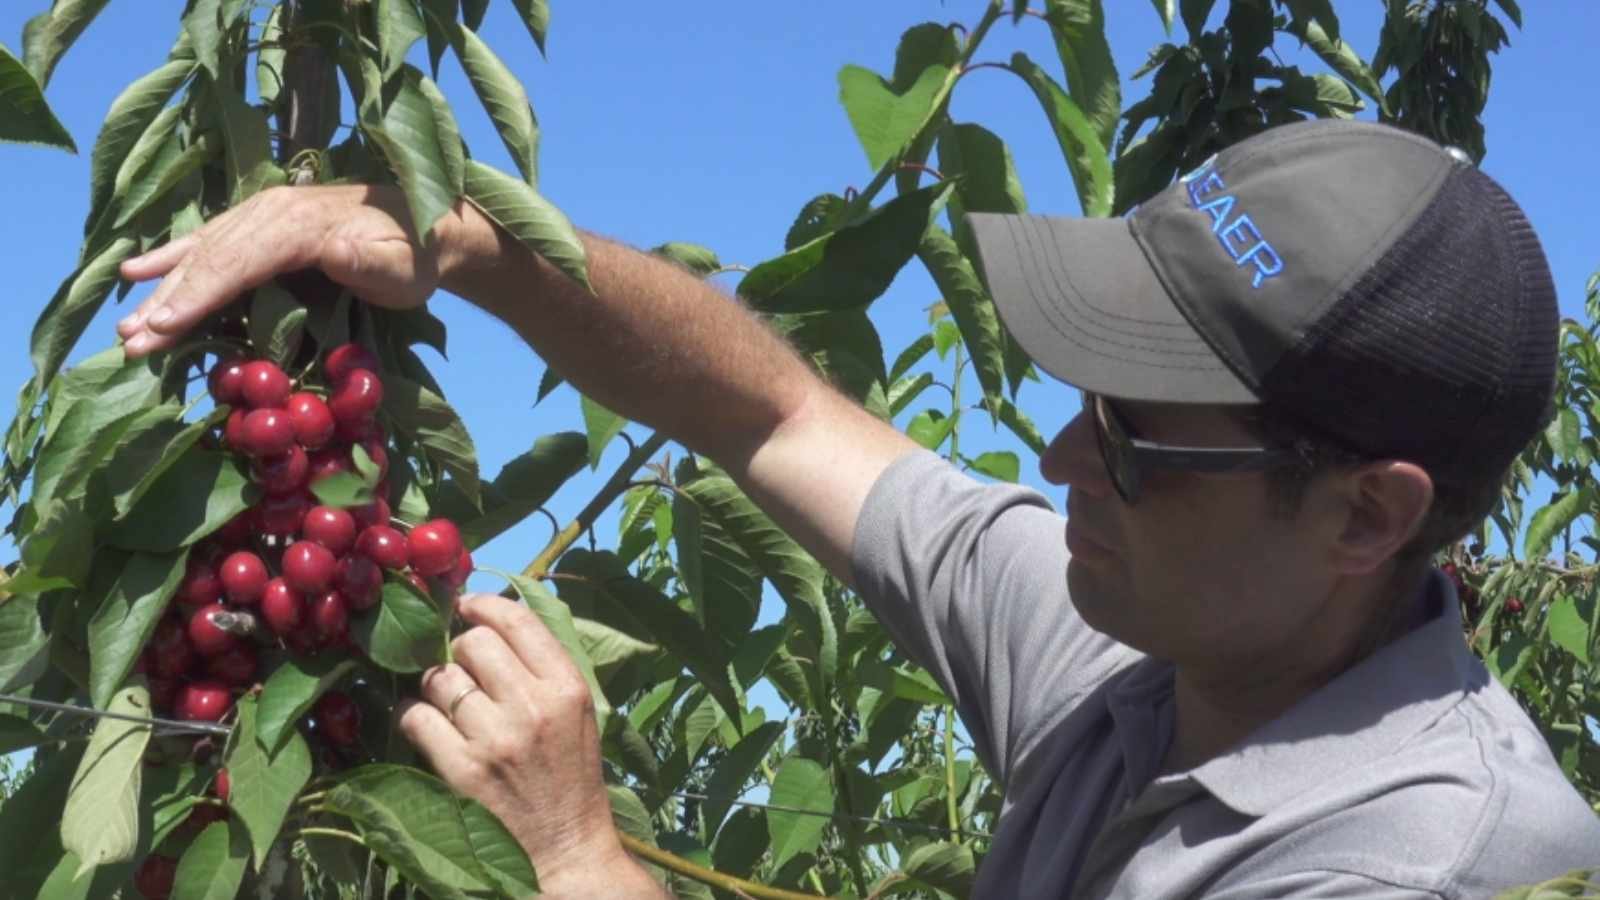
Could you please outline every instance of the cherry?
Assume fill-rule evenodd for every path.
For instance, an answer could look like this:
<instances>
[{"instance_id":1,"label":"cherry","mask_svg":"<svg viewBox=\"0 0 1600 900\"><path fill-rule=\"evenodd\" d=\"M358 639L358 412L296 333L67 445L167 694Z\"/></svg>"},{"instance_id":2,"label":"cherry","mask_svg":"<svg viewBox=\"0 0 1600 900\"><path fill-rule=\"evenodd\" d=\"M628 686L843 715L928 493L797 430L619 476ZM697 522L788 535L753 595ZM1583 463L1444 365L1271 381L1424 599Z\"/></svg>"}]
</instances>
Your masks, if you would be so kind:
<instances>
[{"instance_id":1,"label":"cherry","mask_svg":"<svg viewBox=\"0 0 1600 900\"><path fill-rule=\"evenodd\" d=\"M361 367L349 371L333 391L328 404L335 419L341 423L355 423L369 420L380 406L383 398L382 382L373 372Z\"/></svg>"},{"instance_id":2,"label":"cherry","mask_svg":"<svg viewBox=\"0 0 1600 900\"><path fill-rule=\"evenodd\" d=\"M224 441L229 448L241 453L249 454L245 425L249 411L242 408L235 408L229 414L224 429Z\"/></svg>"},{"instance_id":3,"label":"cherry","mask_svg":"<svg viewBox=\"0 0 1600 900\"><path fill-rule=\"evenodd\" d=\"M320 646L331 647L342 643L348 634L349 614L349 605L344 595L336 590L329 590L314 598L311 604L311 619L312 629Z\"/></svg>"},{"instance_id":4,"label":"cherry","mask_svg":"<svg viewBox=\"0 0 1600 900\"><path fill-rule=\"evenodd\" d=\"M338 440L348 444L352 444L376 438L381 440L381 431L378 427L374 418L369 416L365 418L350 420L337 420L335 435Z\"/></svg>"},{"instance_id":5,"label":"cherry","mask_svg":"<svg viewBox=\"0 0 1600 900\"><path fill-rule=\"evenodd\" d=\"M334 348L327 354L324 364L324 371L330 384L338 385L353 369L364 369L370 371L378 371L379 362L375 355L365 347L355 343L346 343Z\"/></svg>"},{"instance_id":6,"label":"cherry","mask_svg":"<svg viewBox=\"0 0 1600 900\"><path fill-rule=\"evenodd\" d=\"M258 528L265 533L275 535L285 535L297 533L312 503L302 494L279 496L268 496L256 508Z\"/></svg>"},{"instance_id":7,"label":"cherry","mask_svg":"<svg viewBox=\"0 0 1600 900\"><path fill-rule=\"evenodd\" d=\"M220 768L215 777L212 787L213 795L225 803L228 801L231 791L231 784L227 768Z\"/></svg>"},{"instance_id":8,"label":"cherry","mask_svg":"<svg viewBox=\"0 0 1600 900\"><path fill-rule=\"evenodd\" d=\"M325 445L333 437L336 423L330 409L320 397L311 393L302 392L291 395L287 400L287 409L296 439L305 449L316 449Z\"/></svg>"},{"instance_id":9,"label":"cherry","mask_svg":"<svg viewBox=\"0 0 1600 900\"><path fill-rule=\"evenodd\" d=\"M215 541L225 546L241 546L249 542L253 535L255 526L252 515L249 511L238 514L215 532Z\"/></svg>"},{"instance_id":10,"label":"cherry","mask_svg":"<svg viewBox=\"0 0 1600 900\"><path fill-rule=\"evenodd\" d=\"M450 571L457 565L463 546L459 532L453 523L445 519L434 519L411 530L407 540L410 566L424 577L440 576Z\"/></svg>"},{"instance_id":11,"label":"cherry","mask_svg":"<svg viewBox=\"0 0 1600 900\"><path fill-rule=\"evenodd\" d=\"M400 569L406 566L408 558L406 539L399 531L387 525L377 524L365 528L358 537L355 544L357 552L367 557L380 566L390 569Z\"/></svg>"},{"instance_id":12,"label":"cherry","mask_svg":"<svg viewBox=\"0 0 1600 900\"><path fill-rule=\"evenodd\" d=\"M295 444L295 435L287 413L283 408L256 408L246 415L241 427L242 443L235 447L247 455L259 457L277 456L288 451Z\"/></svg>"},{"instance_id":13,"label":"cherry","mask_svg":"<svg viewBox=\"0 0 1600 900\"><path fill-rule=\"evenodd\" d=\"M312 484L338 473L353 472L353 468L345 451L328 448L311 455L309 480Z\"/></svg>"},{"instance_id":14,"label":"cherry","mask_svg":"<svg viewBox=\"0 0 1600 900\"><path fill-rule=\"evenodd\" d=\"M415 589L425 597L431 596L431 592L426 580L415 572L408 569L405 571L404 576Z\"/></svg>"},{"instance_id":15,"label":"cherry","mask_svg":"<svg viewBox=\"0 0 1600 900\"><path fill-rule=\"evenodd\" d=\"M358 525L365 528L388 523L391 517L391 508L381 492L373 502L353 509L352 513Z\"/></svg>"},{"instance_id":16,"label":"cherry","mask_svg":"<svg viewBox=\"0 0 1600 900\"><path fill-rule=\"evenodd\" d=\"M360 709L348 695L338 691L330 691L322 696L315 705L314 713L320 729L334 745L353 746L359 739Z\"/></svg>"},{"instance_id":17,"label":"cherry","mask_svg":"<svg viewBox=\"0 0 1600 900\"><path fill-rule=\"evenodd\" d=\"M301 526L302 537L326 548L334 555L344 555L355 543L357 536L356 522L351 513L343 509L319 505L312 508L307 514Z\"/></svg>"},{"instance_id":18,"label":"cherry","mask_svg":"<svg viewBox=\"0 0 1600 900\"><path fill-rule=\"evenodd\" d=\"M221 720L233 705L233 698L225 685L212 681L197 681L181 686L175 700L175 713L181 719L191 721L208 721L215 722Z\"/></svg>"},{"instance_id":19,"label":"cherry","mask_svg":"<svg viewBox=\"0 0 1600 900\"><path fill-rule=\"evenodd\" d=\"M377 563L364 555L348 555L339 561L336 572L336 587L348 602L349 607L357 611L364 611L376 605L381 598L382 573Z\"/></svg>"},{"instance_id":20,"label":"cherry","mask_svg":"<svg viewBox=\"0 0 1600 900\"><path fill-rule=\"evenodd\" d=\"M280 577L270 580L264 589L260 604L261 614L269 629L281 636L287 636L298 630L304 619L304 601L302 595Z\"/></svg>"},{"instance_id":21,"label":"cherry","mask_svg":"<svg viewBox=\"0 0 1600 900\"><path fill-rule=\"evenodd\" d=\"M1505 604L1506 611L1514 615L1522 613L1525 607L1523 601L1515 596L1508 598Z\"/></svg>"},{"instance_id":22,"label":"cherry","mask_svg":"<svg viewBox=\"0 0 1600 900\"><path fill-rule=\"evenodd\" d=\"M254 553L240 550L231 554L223 561L219 577L228 600L233 604L249 606L254 604L259 600L269 578L267 568L260 557Z\"/></svg>"},{"instance_id":23,"label":"cherry","mask_svg":"<svg viewBox=\"0 0 1600 900\"><path fill-rule=\"evenodd\" d=\"M257 409L272 407L281 408L288 399L291 389L291 382L287 375L274 363L262 359L245 364L243 371L243 382L242 391L245 401L252 407Z\"/></svg>"},{"instance_id":24,"label":"cherry","mask_svg":"<svg viewBox=\"0 0 1600 900\"><path fill-rule=\"evenodd\" d=\"M319 592L326 589L334 577L335 557L326 547L312 541L302 540L291 545L284 553L282 566L283 578L292 588L307 593Z\"/></svg>"},{"instance_id":25,"label":"cherry","mask_svg":"<svg viewBox=\"0 0 1600 900\"><path fill-rule=\"evenodd\" d=\"M462 589L475 568L471 553L463 546L461 553L454 568L442 578L458 592Z\"/></svg>"},{"instance_id":26,"label":"cherry","mask_svg":"<svg viewBox=\"0 0 1600 900\"><path fill-rule=\"evenodd\" d=\"M168 900L174 885L177 866L177 860L171 857L158 855L152 855L147 857L139 867L134 877L134 884L139 893L147 900Z\"/></svg>"},{"instance_id":27,"label":"cherry","mask_svg":"<svg viewBox=\"0 0 1600 900\"><path fill-rule=\"evenodd\" d=\"M195 660L195 653L187 638L185 625L177 619L165 618L158 623L146 649L148 656L147 667L160 677L177 678L186 673Z\"/></svg>"},{"instance_id":28,"label":"cherry","mask_svg":"<svg viewBox=\"0 0 1600 900\"><path fill-rule=\"evenodd\" d=\"M301 490L306 486L309 473L309 459L300 446L291 446L284 454L258 459L254 466L255 481L270 495L292 494Z\"/></svg>"},{"instance_id":29,"label":"cherry","mask_svg":"<svg viewBox=\"0 0 1600 900\"><path fill-rule=\"evenodd\" d=\"M207 671L212 677L225 684L236 687L244 687L250 685L255 676L258 662L256 651L247 644L242 643L237 646L209 659L207 663Z\"/></svg>"},{"instance_id":30,"label":"cherry","mask_svg":"<svg viewBox=\"0 0 1600 900\"><path fill-rule=\"evenodd\" d=\"M312 628L308 626L303 626L297 630L284 635L284 641L295 655L305 657L314 657L323 649Z\"/></svg>"},{"instance_id":31,"label":"cherry","mask_svg":"<svg viewBox=\"0 0 1600 900\"><path fill-rule=\"evenodd\" d=\"M218 626L213 618L214 614L228 612L220 603L196 609L189 619L186 628L190 646L201 656L208 658L218 656L239 646L240 642L236 636Z\"/></svg>"},{"instance_id":32,"label":"cherry","mask_svg":"<svg viewBox=\"0 0 1600 900\"><path fill-rule=\"evenodd\" d=\"M225 360L221 360L214 365L208 375L208 390L215 404L238 405L244 398L243 390L245 377L244 370L246 363L241 357Z\"/></svg>"},{"instance_id":33,"label":"cherry","mask_svg":"<svg viewBox=\"0 0 1600 900\"><path fill-rule=\"evenodd\" d=\"M158 712L165 712L171 709L181 683L176 678L155 676L147 679L152 709Z\"/></svg>"},{"instance_id":34,"label":"cherry","mask_svg":"<svg viewBox=\"0 0 1600 900\"><path fill-rule=\"evenodd\" d=\"M176 601L180 607L196 607L218 602L223 594L223 586L215 570L205 562L191 556L186 563L185 573L176 593Z\"/></svg>"}]
</instances>

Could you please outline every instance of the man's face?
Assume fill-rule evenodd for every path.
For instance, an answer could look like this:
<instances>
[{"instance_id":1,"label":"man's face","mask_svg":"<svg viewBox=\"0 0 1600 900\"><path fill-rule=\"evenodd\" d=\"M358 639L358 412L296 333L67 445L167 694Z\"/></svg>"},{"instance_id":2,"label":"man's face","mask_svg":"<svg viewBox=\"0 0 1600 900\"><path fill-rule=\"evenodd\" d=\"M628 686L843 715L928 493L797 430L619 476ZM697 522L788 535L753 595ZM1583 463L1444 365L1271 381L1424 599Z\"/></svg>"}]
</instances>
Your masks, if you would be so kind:
<instances>
[{"instance_id":1,"label":"man's face","mask_svg":"<svg viewBox=\"0 0 1600 900\"><path fill-rule=\"evenodd\" d=\"M1141 494L1131 506L1118 497L1102 462L1090 416L1081 412L1054 440L1040 463L1045 479L1068 485L1066 540L1072 557L1066 574L1071 598L1082 616L1093 627L1145 653L1183 665L1249 664L1278 658L1299 639L1316 633L1334 577L1326 556L1330 529L1338 521L1314 486L1298 516L1274 515L1265 474L1204 475L1172 470L1144 470ZM1218 406L1113 401L1117 413L1137 437L1161 443L1205 447L1252 447L1260 443Z\"/></svg>"}]
</instances>

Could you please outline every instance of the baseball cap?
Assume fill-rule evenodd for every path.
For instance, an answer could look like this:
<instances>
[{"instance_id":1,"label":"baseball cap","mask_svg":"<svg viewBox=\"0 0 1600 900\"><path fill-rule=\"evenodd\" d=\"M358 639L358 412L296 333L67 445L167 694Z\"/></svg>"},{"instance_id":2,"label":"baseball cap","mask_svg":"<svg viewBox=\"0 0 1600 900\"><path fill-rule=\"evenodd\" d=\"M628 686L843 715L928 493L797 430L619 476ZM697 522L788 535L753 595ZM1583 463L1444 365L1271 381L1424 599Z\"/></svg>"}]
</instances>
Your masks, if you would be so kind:
<instances>
[{"instance_id":1,"label":"baseball cap","mask_svg":"<svg viewBox=\"0 0 1600 900\"><path fill-rule=\"evenodd\" d=\"M1548 263L1527 218L1505 191L1458 152L1394 127L1347 120L1319 120L1280 126L1228 147L1122 218L1062 218L1030 215L968 214L985 276L1000 317L1013 337L1041 368L1073 386L1115 398L1182 403L1271 404L1301 425L1365 456L1413 460L1446 482L1483 470L1486 456L1507 465L1547 420L1555 383L1559 312Z\"/></svg>"}]
</instances>

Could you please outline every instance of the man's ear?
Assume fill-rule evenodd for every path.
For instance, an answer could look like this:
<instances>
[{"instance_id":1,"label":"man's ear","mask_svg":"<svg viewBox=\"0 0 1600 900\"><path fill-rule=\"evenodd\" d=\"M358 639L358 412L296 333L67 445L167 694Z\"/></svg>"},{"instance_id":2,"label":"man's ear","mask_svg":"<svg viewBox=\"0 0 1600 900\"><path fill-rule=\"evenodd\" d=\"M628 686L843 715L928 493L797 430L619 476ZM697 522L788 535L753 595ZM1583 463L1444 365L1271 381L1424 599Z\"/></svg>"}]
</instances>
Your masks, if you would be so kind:
<instances>
[{"instance_id":1,"label":"man's ear","mask_svg":"<svg viewBox=\"0 0 1600 900\"><path fill-rule=\"evenodd\" d=\"M1337 570L1353 575L1368 574L1375 571L1398 552L1416 533L1432 505L1434 490L1431 478L1425 470L1410 462L1387 460L1368 464L1346 473L1337 479L1334 490L1343 503L1346 516L1331 548L1332 560Z\"/></svg>"}]
</instances>

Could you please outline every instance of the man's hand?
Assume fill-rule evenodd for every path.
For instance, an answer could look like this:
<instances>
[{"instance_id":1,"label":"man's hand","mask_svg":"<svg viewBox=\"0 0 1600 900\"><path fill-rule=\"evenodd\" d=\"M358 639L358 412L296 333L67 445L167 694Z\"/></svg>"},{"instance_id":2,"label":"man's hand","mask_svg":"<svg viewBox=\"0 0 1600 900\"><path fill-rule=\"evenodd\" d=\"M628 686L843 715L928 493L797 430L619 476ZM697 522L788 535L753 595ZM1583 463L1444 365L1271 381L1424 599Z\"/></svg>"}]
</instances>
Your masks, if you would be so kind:
<instances>
[{"instance_id":1,"label":"man's hand","mask_svg":"<svg viewBox=\"0 0 1600 900\"><path fill-rule=\"evenodd\" d=\"M380 306L403 309L422 305L439 285L444 254L441 233L453 222L454 212L439 224L426 248L418 241L402 194L395 188L370 186L288 187L268 190L217 217L192 234L122 264L121 275L135 282L166 276L156 290L117 326L130 358L173 346L182 334L241 295L281 274L308 268L318 269L365 301Z\"/></svg>"},{"instance_id":2,"label":"man's hand","mask_svg":"<svg viewBox=\"0 0 1600 900\"><path fill-rule=\"evenodd\" d=\"M428 670L422 678L424 702L411 702L400 712L399 727L449 785L490 809L520 842L534 863L545 897L666 897L652 879L626 855L615 829L602 776L600 749L592 701L586 682L561 645L533 612L497 594L464 595L458 603L460 615L475 627L453 640L455 662Z\"/></svg>"}]
</instances>

